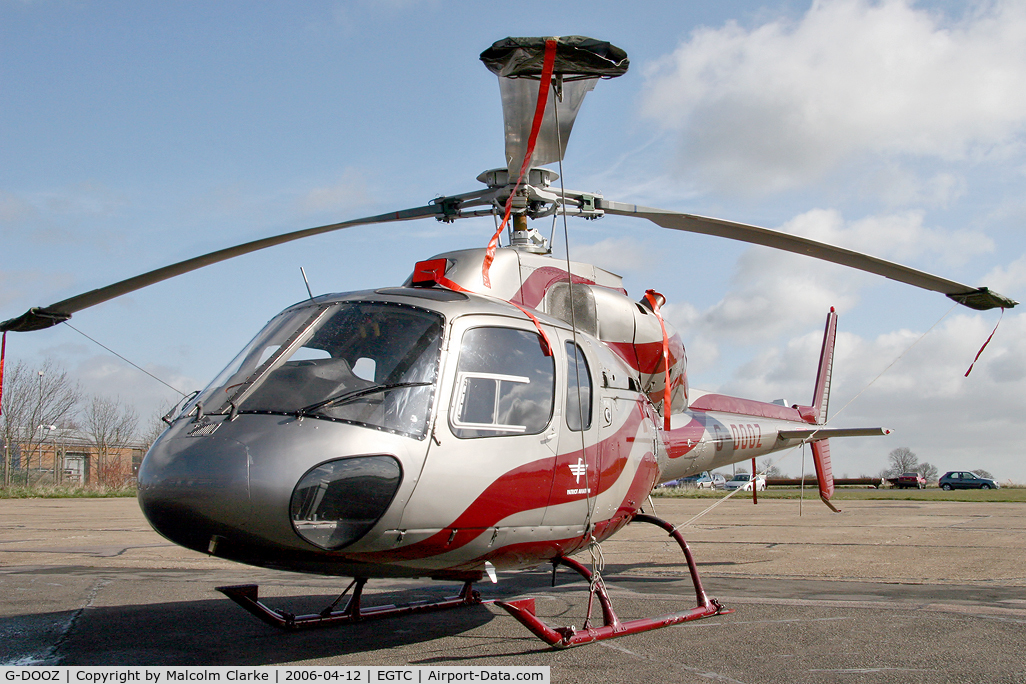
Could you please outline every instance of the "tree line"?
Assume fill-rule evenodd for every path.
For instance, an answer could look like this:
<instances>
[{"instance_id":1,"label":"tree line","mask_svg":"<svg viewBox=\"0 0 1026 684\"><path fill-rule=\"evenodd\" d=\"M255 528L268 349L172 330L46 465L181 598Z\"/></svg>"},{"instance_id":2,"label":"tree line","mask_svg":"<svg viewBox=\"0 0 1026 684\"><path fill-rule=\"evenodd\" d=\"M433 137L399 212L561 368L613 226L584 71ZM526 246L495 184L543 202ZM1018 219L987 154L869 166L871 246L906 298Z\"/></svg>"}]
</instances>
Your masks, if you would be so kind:
<instances>
[{"instance_id":1,"label":"tree line","mask_svg":"<svg viewBox=\"0 0 1026 684\"><path fill-rule=\"evenodd\" d=\"M878 477L884 479L898 476L907 472L916 472L923 476L928 482L934 482L938 479L940 474L937 467L925 461L921 462L916 454L908 447L898 447L888 454L888 467L880 471ZM769 458L760 463L759 472L764 473L767 478L788 478ZM992 474L982 468L970 471L981 477L993 478ZM744 467L736 468L736 472L748 472ZM806 478L815 479L815 474L807 474Z\"/></svg>"},{"instance_id":2,"label":"tree line","mask_svg":"<svg viewBox=\"0 0 1026 684\"><path fill-rule=\"evenodd\" d=\"M3 453L0 468L5 485L19 480L30 485L42 482L60 484L64 477L63 458L58 459L47 477L42 466L44 448L58 458L58 437L74 434L88 445L92 462L92 479L96 484L118 486L131 476L131 458L125 463L122 452L131 447L148 447L160 432L156 425L141 430L135 409L116 396L86 395L60 364L48 358L37 367L18 360L4 369L2 401L0 405L0 437ZM39 460L35 472L31 463L34 453Z\"/></svg>"}]
</instances>

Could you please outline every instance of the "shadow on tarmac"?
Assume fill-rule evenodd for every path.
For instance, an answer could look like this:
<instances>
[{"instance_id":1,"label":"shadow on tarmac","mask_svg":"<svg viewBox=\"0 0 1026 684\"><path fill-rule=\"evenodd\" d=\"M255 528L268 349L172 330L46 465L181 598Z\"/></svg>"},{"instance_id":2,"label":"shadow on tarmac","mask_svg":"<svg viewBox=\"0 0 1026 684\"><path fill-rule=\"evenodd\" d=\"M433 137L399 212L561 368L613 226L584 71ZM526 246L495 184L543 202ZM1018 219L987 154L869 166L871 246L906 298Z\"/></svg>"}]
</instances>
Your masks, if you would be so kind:
<instances>
[{"instance_id":1,"label":"shadow on tarmac","mask_svg":"<svg viewBox=\"0 0 1026 684\"><path fill-rule=\"evenodd\" d=\"M70 625L63 636L48 630L56 639L46 664L75 665L221 665L244 666L271 665L360 653L425 642L475 629L495 618L487 607L479 605L455 609L432 615L415 615L298 632L285 632L269 626L244 613L226 598L194 601L84 609L80 614L65 612L0 619L0 633L16 639L19 633L34 632L38 639L40 627ZM333 600L333 595L314 597L316 604L323 607Z\"/></svg>"}]
</instances>

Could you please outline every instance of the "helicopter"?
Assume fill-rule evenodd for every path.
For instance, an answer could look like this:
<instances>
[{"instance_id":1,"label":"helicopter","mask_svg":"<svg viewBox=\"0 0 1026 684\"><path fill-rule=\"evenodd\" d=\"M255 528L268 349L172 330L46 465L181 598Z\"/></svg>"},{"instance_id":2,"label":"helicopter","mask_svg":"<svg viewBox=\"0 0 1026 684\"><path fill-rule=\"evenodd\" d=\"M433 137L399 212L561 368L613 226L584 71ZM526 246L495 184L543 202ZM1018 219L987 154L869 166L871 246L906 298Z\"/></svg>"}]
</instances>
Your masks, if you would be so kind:
<instances>
[{"instance_id":1,"label":"helicopter","mask_svg":"<svg viewBox=\"0 0 1026 684\"><path fill-rule=\"evenodd\" d=\"M63 323L78 311L192 270L275 245L351 227L432 218L442 222L492 216L497 226L488 246L439 254L417 262L405 283L371 290L311 296L276 315L206 388L185 399L165 417L168 427L147 452L138 472L138 501L151 526L170 541L198 552L259 567L353 578L346 590L320 613L297 615L265 606L256 585L225 586L218 589L263 621L289 631L478 604L483 600L472 585L501 571L562 564L584 577L602 609L601 624L552 628L537 616L532 598L495 602L546 643L560 649L730 612L705 593L688 543L673 525L643 510L649 493L661 482L810 443L823 502L833 495L829 439L887 434L885 427L840 428L827 425L837 313L828 313L812 402L808 405L768 403L691 389L681 334L661 316L665 298L653 289L631 298L618 275L590 264L555 258L548 240L529 222L561 215L593 220L609 215L644 218L661 227L748 242L825 260L940 293L971 309L1012 308L1018 303L984 287L972 287L847 249L757 226L641 206L555 185L560 175L544 165L562 161L580 105L599 80L621 77L629 68L627 54L609 43L579 36L501 39L480 55L498 79L504 114L506 166L481 173L482 190L435 198L425 205L278 235L209 253L39 308L0 323L1 331L32 331ZM695 586L697 606L670 615L620 621L599 574L574 558L634 522L656 525L677 541ZM397 577L463 582L460 594L437 602L392 606L363 606L363 588L370 579Z\"/></svg>"}]
</instances>

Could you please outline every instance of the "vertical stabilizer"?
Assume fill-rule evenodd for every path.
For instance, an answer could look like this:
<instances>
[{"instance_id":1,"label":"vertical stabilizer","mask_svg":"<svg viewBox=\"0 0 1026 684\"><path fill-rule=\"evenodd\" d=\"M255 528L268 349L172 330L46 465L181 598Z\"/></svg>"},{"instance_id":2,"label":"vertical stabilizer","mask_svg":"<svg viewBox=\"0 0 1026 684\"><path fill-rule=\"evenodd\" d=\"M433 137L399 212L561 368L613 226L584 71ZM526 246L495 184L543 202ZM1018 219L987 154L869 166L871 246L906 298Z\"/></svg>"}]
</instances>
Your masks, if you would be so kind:
<instances>
[{"instance_id":1,"label":"vertical stabilizer","mask_svg":"<svg viewBox=\"0 0 1026 684\"><path fill-rule=\"evenodd\" d=\"M817 424L822 425L828 421L829 399L832 375L838 316L832 306L827 316L812 406L815 412ZM833 510L838 511L829 501L835 490L830 455L829 439L821 439L811 444L821 499Z\"/></svg>"},{"instance_id":2,"label":"vertical stabilizer","mask_svg":"<svg viewBox=\"0 0 1026 684\"><path fill-rule=\"evenodd\" d=\"M832 374L837 323L837 314L832 306L827 317L812 406L816 410L817 424L825 424L828 419L828 413L830 389Z\"/></svg>"}]
</instances>

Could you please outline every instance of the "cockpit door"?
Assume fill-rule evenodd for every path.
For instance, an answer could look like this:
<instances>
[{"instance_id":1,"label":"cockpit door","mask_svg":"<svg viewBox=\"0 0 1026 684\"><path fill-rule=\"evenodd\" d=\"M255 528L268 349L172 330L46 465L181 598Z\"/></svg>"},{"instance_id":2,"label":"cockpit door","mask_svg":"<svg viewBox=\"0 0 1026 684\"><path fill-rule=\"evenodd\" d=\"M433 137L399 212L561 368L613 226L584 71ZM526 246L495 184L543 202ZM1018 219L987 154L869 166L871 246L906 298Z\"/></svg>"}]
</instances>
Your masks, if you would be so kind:
<instances>
[{"instance_id":1,"label":"cockpit door","mask_svg":"<svg viewBox=\"0 0 1026 684\"><path fill-rule=\"evenodd\" d=\"M439 552L455 551L485 553L500 546L508 533L532 530L540 525L550 496L558 431L553 429L556 399L557 363L561 363L559 350L548 356L537 329L529 321L493 316L471 316L455 320L447 346L437 414L433 422L428 454L420 480L404 513L402 522L407 542L417 537L439 545ZM557 339L555 329L545 328L550 339Z\"/></svg>"},{"instance_id":2,"label":"cockpit door","mask_svg":"<svg viewBox=\"0 0 1026 684\"><path fill-rule=\"evenodd\" d=\"M598 411L594 377L595 359L587 350L589 344L581 340L576 341L568 331L561 331L560 346L562 352L559 405L560 410L553 427L558 431L558 450L549 507L545 517L545 525L566 527L567 538L580 536L594 509L595 499L602 487L601 479L602 475L600 445L601 419Z\"/></svg>"}]
</instances>

